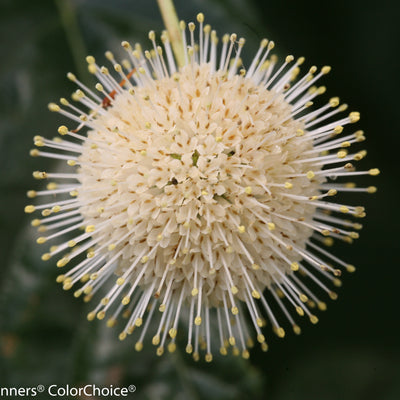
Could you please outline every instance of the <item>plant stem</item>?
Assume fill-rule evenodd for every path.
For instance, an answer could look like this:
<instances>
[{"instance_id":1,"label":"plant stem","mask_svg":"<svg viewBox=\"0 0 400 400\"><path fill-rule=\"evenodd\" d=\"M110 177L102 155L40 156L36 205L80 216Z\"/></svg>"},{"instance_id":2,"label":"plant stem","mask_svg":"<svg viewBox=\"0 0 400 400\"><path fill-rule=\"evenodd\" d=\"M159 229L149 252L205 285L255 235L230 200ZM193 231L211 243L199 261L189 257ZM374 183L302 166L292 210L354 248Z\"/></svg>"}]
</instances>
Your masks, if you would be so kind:
<instances>
[{"instance_id":1,"label":"plant stem","mask_svg":"<svg viewBox=\"0 0 400 400\"><path fill-rule=\"evenodd\" d=\"M173 51L178 65L180 67L184 66L185 63L184 58L184 51L181 33L179 25L179 21L177 15L173 2L173 0L157 0L158 5L166 28L168 32Z\"/></svg>"},{"instance_id":2,"label":"plant stem","mask_svg":"<svg viewBox=\"0 0 400 400\"><path fill-rule=\"evenodd\" d=\"M85 67L84 60L87 53L85 47L79 28L74 6L70 0L55 0L59 13L62 25L64 29L69 46L74 60L75 66L80 77L80 80L87 83L91 81L91 77Z\"/></svg>"}]
</instances>

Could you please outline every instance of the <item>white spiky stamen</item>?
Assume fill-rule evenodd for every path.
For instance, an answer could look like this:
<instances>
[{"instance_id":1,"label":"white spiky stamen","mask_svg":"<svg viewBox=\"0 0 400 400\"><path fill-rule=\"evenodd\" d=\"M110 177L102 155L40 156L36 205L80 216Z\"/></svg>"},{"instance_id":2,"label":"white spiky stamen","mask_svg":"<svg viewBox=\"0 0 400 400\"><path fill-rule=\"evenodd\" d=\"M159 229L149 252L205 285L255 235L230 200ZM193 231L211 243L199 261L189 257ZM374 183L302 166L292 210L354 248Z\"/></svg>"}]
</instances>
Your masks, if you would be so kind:
<instances>
[{"instance_id":1,"label":"white spiky stamen","mask_svg":"<svg viewBox=\"0 0 400 400\"><path fill-rule=\"evenodd\" d=\"M300 273L335 300L337 296L323 281L340 286L340 267L352 272L354 268L321 247L319 243L332 244L330 236L348 241L357 238L361 225L341 218L342 213L363 218L365 209L324 200L340 191L375 192L375 187L355 188L353 184L332 182L331 178L380 173L378 169L356 172L352 163L366 156L364 151L348 155L346 148L365 139L361 130L337 140L344 126L358 121L360 115L354 111L344 118L331 118L348 108L335 97L315 111L306 112L315 97L325 92L325 87L315 88L314 83L329 71L331 67L313 68L295 83L303 57L295 61L291 55L278 67L276 56L269 56L275 44L264 39L248 70L239 70L244 39L237 40L236 34L223 36L221 56L217 57L217 35L199 14L199 44L195 40L195 24L181 25L186 64L178 70L166 32L161 37L164 48L157 46L154 32L149 33L153 50L143 52L140 46L122 43L131 60L118 64L110 52L105 53L119 77L115 79L106 67L99 67L92 56L87 57L90 72L97 76L96 94L70 73L67 77L80 87L71 97L88 110L84 111L64 99L49 105L50 109L81 124L76 131L61 125L58 131L64 138L51 140L35 136L35 146L64 151L60 153L32 150L31 155L66 160L68 165L77 167L74 173L33 172L36 179L57 179L41 191L28 191L28 197L55 196L62 198L38 206L30 205L24 209L28 214L40 209L44 219L36 219L31 223L47 235L38 238L38 243L44 243L74 231L79 231L72 239L51 248L42 258L46 260L64 251L56 266L61 267L85 253L88 257L57 279L68 290L80 281L84 284L75 293L76 298L84 293L86 302L109 281L112 286L88 317L102 319L109 313L108 326L113 326L126 307L130 315L119 339L123 338L145 322L135 350L140 351L158 302L161 317L152 341L161 356L168 336L172 339L167 350L174 351L179 322L183 313L189 317L187 352L199 359L199 348L206 348L206 361L212 361L212 350L217 341L222 355L228 346L247 359L251 338L242 314L247 310L263 350L268 348L261 329L267 317L279 338L286 335L277 312L281 311L296 334L301 333L292 312L309 317L313 324L319 320L310 310L316 305L322 310L327 307L296 274ZM215 320L219 338L212 341L210 324ZM76 132L83 127L89 128L87 137Z\"/></svg>"}]
</instances>

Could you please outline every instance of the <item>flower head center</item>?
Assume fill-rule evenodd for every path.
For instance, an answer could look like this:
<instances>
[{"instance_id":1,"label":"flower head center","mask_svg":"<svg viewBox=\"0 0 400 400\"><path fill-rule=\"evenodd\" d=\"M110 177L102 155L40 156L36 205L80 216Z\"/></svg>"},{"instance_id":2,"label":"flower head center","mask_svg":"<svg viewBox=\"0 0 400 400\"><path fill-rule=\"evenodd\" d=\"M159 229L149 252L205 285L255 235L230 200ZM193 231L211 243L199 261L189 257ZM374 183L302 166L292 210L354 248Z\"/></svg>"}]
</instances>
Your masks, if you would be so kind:
<instances>
[{"instance_id":1,"label":"flower head center","mask_svg":"<svg viewBox=\"0 0 400 400\"><path fill-rule=\"evenodd\" d=\"M92 196L101 197L102 212L96 219L106 221L117 211L131 223L111 230L103 239L105 243L131 231L130 244L124 248L125 268L144 252L151 255L148 269L161 280L167 267L176 280L186 280L189 298L192 288L198 286L199 274L208 278L206 291L212 303L220 302L228 280L233 287L241 288L242 265L266 262L275 246L268 233L276 220L266 209L287 210L293 202L281 195L285 180L282 174L287 169L286 165L311 147L310 141L299 140L296 133L304 125L290 117L292 107L276 94L239 75L229 79L223 71L212 72L210 64L186 65L179 73L136 89L133 93L125 92L117 95L105 114L97 117L99 128L88 133L92 140L112 143L115 153L104 154L102 147L87 146L81 157L82 167L79 175L82 183L95 191L81 194L82 203L90 204ZM271 282L271 275L278 276L274 268L265 268L262 279L254 276L262 289ZM270 246L263 256L259 256L251 244L255 235ZM311 204L292 210L292 216L296 218L310 215L315 210ZM317 186L305 177L300 177L304 192L314 196L317 192ZM308 236L303 229L298 229L298 244L302 248ZM82 213L89 223L93 217L92 207L82 207ZM299 164L296 173L305 173L305 165ZM98 163L98 169L84 164ZM285 235L284 227L278 234Z\"/></svg>"}]
</instances>

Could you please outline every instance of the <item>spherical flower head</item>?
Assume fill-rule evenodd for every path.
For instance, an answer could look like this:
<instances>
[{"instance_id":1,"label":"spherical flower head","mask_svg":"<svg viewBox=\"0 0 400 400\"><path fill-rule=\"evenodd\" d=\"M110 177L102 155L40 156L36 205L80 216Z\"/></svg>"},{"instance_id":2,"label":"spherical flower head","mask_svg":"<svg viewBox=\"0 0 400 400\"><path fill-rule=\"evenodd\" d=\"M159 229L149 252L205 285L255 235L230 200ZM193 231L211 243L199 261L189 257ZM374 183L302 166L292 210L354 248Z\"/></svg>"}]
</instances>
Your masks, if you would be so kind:
<instances>
[{"instance_id":1,"label":"spherical flower head","mask_svg":"<svg viewBox=\"0 0 400 400\"><path fill-rule=\"evenodd\" d=\"M159 317L152 341L161 356L169 335L169 351L174 350L180 320L187 320L187 351L199 359L200 343L205 343L206 361L211 361L213 347L226 355L228 347L247 358L252 335L246 320L250 321L263 350L268 349L261 329L268 319L279 338L286 334L280 321L285 318L296 334L301 333L292 313L307 315L313 324L318 320L311 310L316 306L323 311L326 307L313 291L327 292L332 299L337 297L328 284L340 285L339 277L343 268L351 272L355 269L323 248L334 239L353 241L361 225L342 218L342 214L363 218L365 209L336 203L329 200L339 191L375 192L374 188L357 188L336 178L365 174L376 175L378 170L356 171L352 163L364 157L365 151L349 154L347 147L365 138L360 130L337 139L344 126L359 121L359 112L340 118L335 116L348 108L333 97L325 105L308 112L314 98L326 90L313 84L331 69L313 67L299 79L299 67L305 59L288 56L282 64L271 53L275 43L263 40L257 53L247 69L242 66L240 55L245 42L234 35L224 35L219 55L217 34L199 16L199 40L195 41L195 25L191 23L187 37L185 24L181 23L184 63L178 67L166 32L161 35L163 47L157 46L154 32L149 34L154 49L143 52L140 46L122 42L130 60L119 64L110 52L105 53L115 72L97 65L93 57L87 57L89 71L99 79L94 92L71 74L67 76L80 87L71 97L85 107L84 111L64 98L48 107L79 123L78 129L58 128L63 138L52 141L35 136L35 144L61 150L62 154L33 150L30 154L62 159L77 170L72 173L51 173L36 171L33 176L38 179L55 179L61 183L50 182L46 191L28 193L29 197L57 195L57 201L25 208L28 214L40 208L45 219L32 221L43 232L51 231L49 235L39 237L38 243L44 243L76 230L76 235L43 255L44 260L63 252L56 266L63 267L85 253L85 258L58 279L67 290L82 282L75 294L89 300L97 290L107 286L108 290L88 317L102 319L109 315L108 326L114 326L120 314L129 309L131 314L120 335L120 340L140 327L136 349L140 351L151 321ZM80 134L81 127L87 127L87 136ZM211 332L214 325L217 333L215 339Z\"/></svg>"}]
</instances>

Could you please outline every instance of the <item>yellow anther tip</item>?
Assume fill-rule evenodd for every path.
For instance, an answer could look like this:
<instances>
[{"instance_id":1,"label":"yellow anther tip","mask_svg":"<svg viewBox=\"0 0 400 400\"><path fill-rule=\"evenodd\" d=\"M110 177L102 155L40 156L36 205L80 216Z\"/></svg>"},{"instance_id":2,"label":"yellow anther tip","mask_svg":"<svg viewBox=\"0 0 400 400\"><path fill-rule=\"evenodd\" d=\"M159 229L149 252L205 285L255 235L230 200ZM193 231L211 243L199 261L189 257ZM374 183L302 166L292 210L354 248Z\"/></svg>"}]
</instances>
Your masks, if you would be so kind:
<instances>
[{"instance_id":1,"label":"yellow anther tip","mask_svg":"<svg viewBox=\"0 0 400 400\"><path fill-rule=\"evenodd\" d=\"M97 319L102 320L104 319L105 315L105 311L101 311L97 313Z\"/></svg>"},{"instance_id":2,"label":"yellow anther tip","mask_svg":"<svg viewBox=\"0 0 400 400\"><path fill-rule=\"evenodd\" d=\"M296 313L297 311L298 315L302 316L304 315L304 311L302 307L298 306L296 308Z\"/></svg>"},{"instance_id":3,"label":"yellow anther tip","mask_svg":"<svg viewBox=\"0 0 400 400\"><path fill-rule=\"evenodd\" d=\"M104 91L103 85L99 83L98 82L95 86L96 90L100 91L100 92Z\"/></svg>"},{"instance_id":4,"label":"yellow anther tip","mask_svg":"<svg viewBox=\"0 0 400 400\"><path fill-rule=\"evenodd\" d=\"M299 57L297 61L297 65L302 65L304 63L305 59L305 57Z\"/></svg>"},{"instance_id":5,"label":"yellow anther tip","mask_svg":"<svg viewBox=\"0 0 400 400\"><path fill-rule=\"evenodd\" d=\"M338 97L334 97L330 99L329 102L330 106L333 107L337 107L339 104L339 99Z\"/></svg>"},{"instance_id":6,"label":"yellow anther tip","mask_svg":"<svg viewBox=\"0 0 400 400\"><path fill-rule=\"evenodd\" d=\"M95 228L95 226L93 225L88 225L87 227L86 225L85 232L88 233L94 232Z\"/></svg>"},{"instance_id":7,"label":"yellow anther tip","mask_svg":"<svg viewBox=\"0 0 400 400\"><path fill-rule=\"evenodd\" d=\"M122 41L121 44L121 46L125 48L126 49L132 48L131 47L130 45L129 42L126 41Z\"/></svg>"},{"instance_id":8,"label":"yellow anther tip","mask_svg":"<svg viewBox=\"0 0 400 400\"><path fill-rule=\"evenodd\" d=\"M59 267L60 268L65 266L69 261L69 259L65 257L61 258L56 264L58 268Z\"/></svg>"},{"instance_id":9,"label":"yellow anther tip","mask_svg":"<svg viewBox=\"0 0 400 400\"><path fill-rule=\"evenodd\" d=\"M283 338L285 336L285 332L283 328L282 327L278 327L276 330L276 333L278 337Z\"/></svg>"},{"instance_id":10,"label":"yellow anther tip","mask_svg":"<svg viewBox=\"0 0 400 400\"><path fill-rule=\"evenodd\" d=\"M334 131L334 134L340 134L343 130L344 129L343 126L338 125L338 126L335 127L333 131Z\"/></svg>"},{"instance_id":11,"label":"yellow anther tip","mask_svg":"<svg viewBox=\"0 0 400 400\"><path fill-rule=\"evenodd\" d=\"M157 345L160 343L160 337L159 335L155 335L152 339L152 344L156 346Z\"/></svg>"},{"instance_id":12,"label":"yellow anther tip","mask_svg":"<svg viewBox=\"0 0 400 400\"><path fill-rule=\"evenodd\" d=\"M220 350L219 349L221 355L226 356L227 354L227 349L225 347L221 347Z\"/></svg>"},{"instance_id":13,"label":"yellow anther tip","mask_svg":"<svg viewBox=\"0 0 400 400\"><path fill-rule=\"evenodd\" d=\"M140 261L142 262L142 264L148 263L146 262L149 261L149 256L145 256L143 257L142 258Z\"/></svg>"},{"instance_id":14,"label":"yellow anther tip","mask_svg":"<svg viewBox=\"0 0 400 400\"><path fill-rule=\"evenodd\" d=\"M96 313L92 311L93 312L90 312L87 316L88 321L93 321L96 315Z\"/></svg>"},{"instance_id":15,"label":"yellow anther tip","mask_svg":"<svg viewBox=\"0 0 400 400\"><path fill-rule=\"evenodd\" d=\"M51 254L50 253L46 253L42 255L41 258L43 261L47 261L51 258Z\"/></svg>"},{"instance_id":16,"label":"yellow anther tip","mask_svg":"<svg viewBox=\"0 0 400 400\"><path fill-rule=\"evenodd\" d=\"M333 196L337 194L337 190L335 189L331 189L327 192L328 196Z\"/></svg>"},{"instance_id":17,"label":"yellow anther tip","mask_svg":"<svg viewBox=\"0 0 400 400\"><path fill-rule=\"evenodd\" d=\"M339 287L343 286L342 285L342 281L341 280L336 278L336 279L333 280L333 282L334 286Z\"/></svg>"},{"instance_id":18,"label":"yellow anther tip","mask_svg":"<svg viewBox=\"0 0 400 400\"><path fill-rule=\"evenodd\" d=\"M87 254L87 258L93 258L95 256L95 252L93 251L88 251Z\"/></svg>"},{"instance_id":19,"label":"yellow anther tip","mask_svg":"<svg viewBox=\"0 0 400 400\"><path fill-rule=\"evenodd\" d=\"M263 334L258 334L257 336L257 340L259 343L263 343L265 342L265 338Z\"/></svg>"},{"instance_id":20,"label":"yellow anther tip","mask_svg":"<svg viewBox=\"0 0 400 400\"><path fill-rule=\"evenodd\" d=\"M197 16L197 21L200 23L204 22L204 14L202 13L198 13Z\"/></svg>"},{"instance_id":21,"label":"yellow anther tip","mask_svg":"<svg viewBox=\"0 0 400 400\"><path fill-rule=\"evenodd\" d=\"M352 239L357 239L359 238L359 234L356 232L350 232L349 235Z\"/></svg>"},{"instance_id":22,"label":"yellow anther tip","mask_svg":"<svg viewBox=\"0 0 400 400\"><path fill-rule=\"evenodd\" d=\"M193 346L191 344L187 344L186 348L185 349L186 353L191 354L193 351Z\"/></svg>"},{"instance_id":23,"label":"yellow anther tip","mask_svg":"<svg viewBox=\"0 0 400 400\"><path fill-rule=\"evenodd\" d=\"M289 182L285 182L284 186L286 189L290 189L293 188L293 184Z\"/></svg>"},{"instance_id":24,"label":"yellow anther tip","mask_svg":"<svg viewBox=\"0 0 400 400\"><path fill-rule=\"evenodd\" d=\"M356 269L354 265L350 265L350 264L346 266L346 268L347 272L352 273L353 273L357 270Z\"/></svg>"},{"instance_id":25,"label":"yellow anther tip","mask_svg":"<svg viewBox=\"0 0 400 400\"><path fill-rule=\"evenodd\" d=\"M168 347L168 352L171 353L175 352L176 348L176 344L174 342L170 342L172 343L169 343L167 349Z\"/></svg>"},{"instance_id":26,"label":"yellow anther tip","mask_svg":"<svg viewBox=\"0 0 400 400\"><path fill-rule=\"evenodd\" d=\"M309 70L309 74L313 74L317 71L317 67L316 66L312 66Z\"/></svg>"},{"instance_id":27,"label":"yellow anther tip","mask_svg":"<svg viewBox=\"0 0 400 400\"><path fill-rule=\"evenodd\" d=\"M138 352L140 352L143 348L143 343L141 342L136 342L135 346L135 350Z\"/></svg>"},{"instance_id":28,"label":"yellow anther tip","mask_svg":"<svg viewBox=\"0 0 400 400\"><path fill-rule=\"evenodd\" d=\"M67 78L72 81L74 82L76 81L76 77L73 73L69 72L67 74Z\"/></svg>"},{"instance_id":29,"label":"yellow anther tip","mask_svg":"<svg viewBox=\"0 0 400 400\"><path fill-rule=\"evenodd\" d=\"M323 68L322 66L321 73L323 74L327 74L331 71L331 67L329 66L324 66Z\"/></svg>"},{"instance_id":30,"label":"yellow anther tip","mask_svg":"<svg viewBox=\"0 0 400 400\"><path fill-rule=\"evenodd\" d=\"M48 109L52 112L58 112L60 111L60 107L55 103L49 103L48 105Z\"/></svg>"},{"instance_id":31,"label":"yellow anther tip","mask_svg":"<svg viewBox=\"0 0 400 400\"><path fill-rule=\"evenodd\" d=\"M349 114L349 118L351 123L355 123L355 122L359 121L360 117L360 113L358 112L352 112Z\"/></svg>"},{"instance_id":32,"label":"yellow anther tip","mask_svg":"<svg viewBox=\"0 0 400 400\"><path fill-rule=\"evenodd\" d=\"M378 168L374 168L369 170L369 175L374 176L376 176L380 174L380 170Z\"/></svg>"},{"instance_id":33,"label":"yellow anther tip","mask_svg":"<svg viewBox=\"0 0 400 400\"><path fill-rule=\"evenodd\" d=\"M293 332L297 335L301 334L301 329L298 325L294 324L292 328L293 328Z\"/></svg>"},{"instance_id":34,"label":"yellow anther tip","mask_svg":"<svg viewBox=\"0 0 400 400\"><path fill-rule=\"evenodd\" d=\"M107 321L106 326L107 324L107 327L111 328L115 326L116 324L116 319L112 318L109 318Z\"/></svg>"},{"instance_id":35,"label":"yellow anther tip","mask_svg":"<svg viewBox=\"0 0 400 400\"><path fill-rule=\"evenodd\" d=\"M265 342L261 344L261 348L263 352L264 352L268 351L268 347L267 342L266 344Z\"/></svg>"},{"instance_id":36,"label":"yellow anther tip","mask_svg":"<svg viewBox=\"0 0 400 400\"><path fill-rule=\"evenodd\" d=\"M330 293L329 291L329 296L332 300L336 300L338 297L337 293L336 293L332 291Z\"/></svg>"},{"instance_id":37,"label":"yellow anther tip","mask_svg":"<svg viewBox=\"0 0 400 400\"><path fill-rule=\"evenodd\" d=\"M169 331L169 334L171 338L175 338L177 334L177 330L175 328L171 328Z\"/></svg>"},{"instance_id":38,"label":"yellow anther tip","mask_svg":"<svg viewBox=\"0 0 400 400\"><path fill-rule=\"evenodd\" d=\"M314 178L315 177L315 173L313 171L309 171L306 173L306 177L310 180Z\"/></svg>"},{"instance_id":39,"label":"yellow anther tip","mask_svg":"<svg viewBox=\"0 0 400 400\"><path fill-rule=\"evenodd\" d=\"M229 253L233 253L234 250L233 250L232 246L228 246L226 249L226 252Z\"/></svg>"},{"instance_id":40,"label":"yellow anther tip","mask_svg":"<svg viewBox=\"0 0 400 400\"><path fill-rule=\"evenodd\" d=\"M93 288L92 286L86 286L84 290L84 294L88 295L89 294L92 292Z\"/></svg>"},{"instance_id":41,"label":"yellow anther tip","mask_svg":"<svg viewBox=\"0 0 400 400\"><path fill-rule=\"evenodd\" d=\"M250 354L248 350L246 349L242 351L242 356L244 359L248 359L250 358Z\"/></svg>"},{"instance_id":42,"label":"yellow anther tip","mask_svg":"<svg viewBox=\"0 0 400 400\"><path fill-rule=\"evenodd\" d=\"M294 56L292 55L288 55L287 57L286 55L285 62L288 63L289 63L293 61L294 60Z\"/></svg>"},{"instance_id":43,"label":"yellow anther tip","mask_svg":"<svg viewBox=\"0 0 400 400\"><path fill-rule=\"evenodd\" d=\"M43 138L35 138L34 141L34 145L38 147L43 147L44 145Z\"/></svg>"},{"instance_id":44,"label":"yellow anther tip","mask_svg":"<svg viewBox=\"0 0 400 400\"><path fill-rule=\"evenodd\" d=\"M94 64L95 62L95 58L93 56L89 55L86 57L86 62L89 64Z\"/></svg>"},{"instance_id":45,"label":"yellow anther tip","mask_svg":"<svg viewBox=\"0 0 400 400\"><path fill-rule=\"evenodd\" d=\"M130 297L126 296L122 299L121 303L124 305L125 305L129 304L130 300Z\"/></svg>"},{"instance_id":46,"label":"yellow anther tip","mask_svg":"<svg viewBox=\"0 0 400 400\"><path fill-rule=\"evenodd\" d=\"M308 297L304 294L300 294L299 299L300 297L300 300L304 303L308 301Z\"/></svg>"},{"instance_id":47,"label":"yellow anther tip","mask_svg":"<svg viewBox=\"0 0 400 400\"><path fill-rule=\"evenodd\" d=\"M31 205L29 205L25 207L24 210L25 213L32 213L36 210L35 206Z\"/></svg>"}]
</instances>

